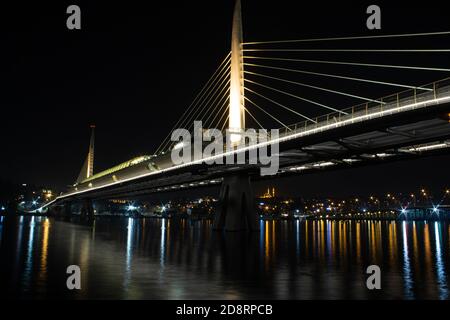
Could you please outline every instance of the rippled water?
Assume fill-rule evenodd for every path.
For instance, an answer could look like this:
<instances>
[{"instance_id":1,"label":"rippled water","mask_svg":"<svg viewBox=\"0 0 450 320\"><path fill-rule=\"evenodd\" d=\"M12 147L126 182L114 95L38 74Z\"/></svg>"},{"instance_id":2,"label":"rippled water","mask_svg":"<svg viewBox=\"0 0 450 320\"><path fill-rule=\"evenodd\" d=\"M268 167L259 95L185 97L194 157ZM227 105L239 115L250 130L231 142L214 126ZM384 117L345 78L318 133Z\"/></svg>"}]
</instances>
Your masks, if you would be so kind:
<instances>
[{"instance_id":1,"label":"rippled water","mask_svg":"<svg viewBox=\"0 0 450 320\"><path fill-rule=\"evenodd\" d=\"M14 298L137 299L357 299L449 299L449 268L450 228L447 222L294 221L261 221L261 231L256 233L217 233L212 230L210 221L116 218L98 218L92 223L82 223L74 219L65 221L42 217L1 217L0 232L0 286L2 295ZM366 287L366 267L373 264L380 265L382 272L382 291L369 291ZM79 292L66 290L66 267L75 264L81 267L82 288Z\"/></svg>"}]
</instances>

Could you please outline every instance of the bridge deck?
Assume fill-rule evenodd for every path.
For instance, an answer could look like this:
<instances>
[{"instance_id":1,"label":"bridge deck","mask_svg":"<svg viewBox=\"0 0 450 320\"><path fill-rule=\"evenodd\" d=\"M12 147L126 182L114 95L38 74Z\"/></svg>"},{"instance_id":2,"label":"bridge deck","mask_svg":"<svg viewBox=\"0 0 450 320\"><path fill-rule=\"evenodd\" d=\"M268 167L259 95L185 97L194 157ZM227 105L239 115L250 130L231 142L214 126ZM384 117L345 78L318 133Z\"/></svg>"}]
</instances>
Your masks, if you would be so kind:
<instances>
[{"instance_id":1,"label":"bridge deck","mask_svg":"<svg viewBox=\"0 0 450 320\"><path fill-rule=\"evenodd\" d=\"M276 142L287 147L280 153L280 168L286 168L279 173L295 173L310 169L322 169L338 163L348 165L389 157L381 157L376 152L395 155L411 155L414 147L421 151L427 151L427 145L418 145L450 138L448 120L441 119L436 107L445 106L447 111L450 100L450 78L422 87L430 90L423 92L411 90L380 99L383 103L369 103L351 108L340 113L333 113L317 118L315 122L307 121L294 125L282 132ZM221 177L237 170L255 170L254 166L205 166L205 159L138 176L132 176L100 186L93 185L89 189L65 194L59 197L56 202L73 198L100 197L109 197L123 195L136 195L155 192L161 192L221 183ZM391 118L396 115L404 116L401 123L384 128L379 122L381 133L366 124ZM431 113L432 117L421 119L409 118L408 113L418 111L425 111ZM245 146L234 151L215 156L215 158L221 158L229 154L244 152L259 146ZM343 134L334 132L343 128L349 129ZM337 136L322 136L324 132L333 133ZM304 138L321 137L310 141ZM274 142L273 140L265 143L266 145Z\"/></svg>"},{"instance_id":2,"label":"bridge deck","mask_svg":"<svg viewBox=\"0 0 450 320\"><path fill-rule=\"evenodd\" d=\"M381 103L370 102L342 110L340 113L336 112L321 116L316 118L314 122L308 120L288 126L281 135L282 140L291 136L296 137L303 134L309 134L331 129L340 126L368 120L394 114L413 110L423 108L448 102L450 101L450 78L448 78L422 87L430 91L419 92L418 90L410 90L384 97L379 99Z\"/></svg>"}]
</instances>

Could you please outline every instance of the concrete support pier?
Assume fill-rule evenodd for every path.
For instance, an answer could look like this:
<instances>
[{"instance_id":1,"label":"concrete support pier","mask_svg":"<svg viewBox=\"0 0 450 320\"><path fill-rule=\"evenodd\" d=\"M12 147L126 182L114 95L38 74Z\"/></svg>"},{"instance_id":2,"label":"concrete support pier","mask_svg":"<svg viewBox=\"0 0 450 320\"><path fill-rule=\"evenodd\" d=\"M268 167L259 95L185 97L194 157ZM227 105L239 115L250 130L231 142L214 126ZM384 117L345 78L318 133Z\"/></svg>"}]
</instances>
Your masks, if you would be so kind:
<instances>
[{"instance_id":1,"label":"concrete support pier","mask_svg":"<svg viewBox=\"0 0 450 320\"><path fill-rule=\"evenodd\" d=\"M228 232L245 231L259 231L259 220L255 209L253 192L252 191L249 174L244 173L228 176L230 177L225 177L221 187L219 205L217 210L213 227L216 230L224 230Z\"/></svg>"},{"instance_id":2,"label":"concrete support pier","mask_svg":"<svg viewBox=\"0 0 450 320\"><path fill-rule=\"evenodd\" d=\"M91 199L86 199L84 200L83 201L83 206L81 212L81 216L84 220L86 218L89 219L93 219L95 215L93 205L93 203Z\"/></svg>"},{"instance_id":3,"label":"concrete support pier","mask_svg":"<svg viewBox=\"0 0 450 320\"><path fill-rule=\"evenodd\" d=\"M63 216L64 216L68 217L72 215L72 203L70 202L66 202L64 203L63 212Z\"/></svg>"}]
</instances>

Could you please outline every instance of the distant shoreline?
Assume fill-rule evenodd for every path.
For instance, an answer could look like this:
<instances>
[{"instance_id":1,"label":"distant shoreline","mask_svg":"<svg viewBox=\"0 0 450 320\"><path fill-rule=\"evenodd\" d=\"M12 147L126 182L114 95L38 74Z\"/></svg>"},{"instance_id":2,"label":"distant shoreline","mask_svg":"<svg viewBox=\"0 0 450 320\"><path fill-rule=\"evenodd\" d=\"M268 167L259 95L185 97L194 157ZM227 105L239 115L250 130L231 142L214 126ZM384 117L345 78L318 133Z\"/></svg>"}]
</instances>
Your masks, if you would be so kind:
<instances>
[{"instance_id":1,"label":"distant shoreline","mask_svg":"<svg viewBox=\"0 0 450 320\"><path fill-rule=\"evenodd\" d=\"M371 218L351 217L341 217L337 218L331 217L326 218L314 217L289 218L267 217L260 217L259 221L333 221L380 221L403 222L403 221L410 222L443 221L450 221L450 219L446 217L438 218L437 217L431 218L416 218L412 219L396 218L379 218L375 217ZM111 214L103 214L99 215L96 215L95 218L122 218L145 219L150 219L189 220L193 221L208 220L214 221L214 217L194 217L196 218L181 216L172 217L152 216L135 216ZM55 216L51 214L23 213L19 213L13 216L22 217L36 217L77 218L81 218L81 216L76 214L68 216ZM0 215L0 217L6 217L11 216L6 213Z\"/></svg>"}]
</instances>

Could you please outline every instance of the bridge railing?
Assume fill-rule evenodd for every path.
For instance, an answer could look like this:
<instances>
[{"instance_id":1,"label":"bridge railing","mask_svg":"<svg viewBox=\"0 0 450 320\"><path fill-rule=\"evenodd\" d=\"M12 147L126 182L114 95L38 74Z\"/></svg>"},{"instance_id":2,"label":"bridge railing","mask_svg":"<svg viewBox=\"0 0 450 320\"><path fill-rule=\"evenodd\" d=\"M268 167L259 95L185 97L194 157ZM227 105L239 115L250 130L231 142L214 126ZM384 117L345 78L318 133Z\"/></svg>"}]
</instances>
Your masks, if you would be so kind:
<instances>
[{"instance_id":1,"label":"bridge railing","mask_svg":"<svg viewBox=\"0 0 450 320\"><path fill-rule=\"evenodd\" d=\"M327 127L332 124L337 124L350 121L360 119L364 116L368 116L382 113L384 111L400 111L401 107L410 106L413 108L422 102L431 101L440 98L450 96L450 77L442 80L434 82L416 89L411 89L377 99L380 102L370 102L357 105L347 109L344 109L340 112L335 112L316 117L313 121L307 120L291 125L286 128L280 129L280 136L286 136L324 127Z\"/></svg>"},{"instance_id":2,"label":"bridge railing","mask_svg":"<svg viewBox=\"0 0 450 320\"><path fill-rule=\"evenodd\" d=\"M420 88L407 90L380 98L377 102L370 102L357 105L350 108L344 109L339 112L334 112L317 117L313 121L308 120L280 129L279 137L285 137L305 132L310 132L323 131L332 127L337 127L345 123L358 122L371 117L379 117L385 114L401 112L403 107L408 106L412 109L428 106L419 104L422 102L432 101L443 97L450 97L450 78L446 78L420 87ZM270 130L263 137L261 132L256 133L258 141L271 141ZM247 141L238 146L238 149L244 148L248 146Z\"/></svg>"}]
</instances>

